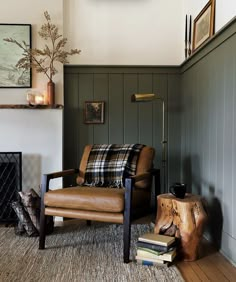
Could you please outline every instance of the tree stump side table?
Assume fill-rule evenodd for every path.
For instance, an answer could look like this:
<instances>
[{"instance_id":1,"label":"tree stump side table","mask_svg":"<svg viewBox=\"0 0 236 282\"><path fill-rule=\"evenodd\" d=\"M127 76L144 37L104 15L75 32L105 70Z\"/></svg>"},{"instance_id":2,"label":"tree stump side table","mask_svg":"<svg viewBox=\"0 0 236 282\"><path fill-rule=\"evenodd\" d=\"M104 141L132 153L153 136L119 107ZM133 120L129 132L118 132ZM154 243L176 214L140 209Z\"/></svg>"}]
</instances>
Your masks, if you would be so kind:
<instances>
[{"instance_id":1,"label":"tree stump side table","mask_svg":"<svg viewBox=\"0 0 236 282\"><path fill-rule=\"evenodd\" d=\"M194 195L190 194L186 194L184 199L177 198L171 194L162 194L157 197L157 201L158 209L155 226L154 233L163 234L173 236L180 239L180 246L179 251L182 258L186 261L192 261L197 259L198 255L198 246L200 241L202 237L204 225L206 221L207 217L201 201L201 196Z\"/></svg>"}]
</instances>

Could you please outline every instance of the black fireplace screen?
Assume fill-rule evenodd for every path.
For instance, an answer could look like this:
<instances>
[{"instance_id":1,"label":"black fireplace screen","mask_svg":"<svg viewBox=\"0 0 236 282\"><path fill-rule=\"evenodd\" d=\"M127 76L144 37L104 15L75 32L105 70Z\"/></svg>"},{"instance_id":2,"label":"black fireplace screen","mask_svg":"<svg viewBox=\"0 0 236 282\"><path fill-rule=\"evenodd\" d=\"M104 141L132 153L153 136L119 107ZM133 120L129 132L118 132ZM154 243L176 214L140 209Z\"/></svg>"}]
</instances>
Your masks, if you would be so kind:
<instances>
[{"instance_id":1,"label":"black fireplace screen","mask_svg":"<svg viewBox=\"0 0 236 282\"><path fill-rule=\"evenodd\" d=\"M15 213L11 207L11 202L19 199L18 192L22 190L22 152L0 152L0 222L13 222L17 221L17 217L16 217Z\"/></svg>"}]
</instances>

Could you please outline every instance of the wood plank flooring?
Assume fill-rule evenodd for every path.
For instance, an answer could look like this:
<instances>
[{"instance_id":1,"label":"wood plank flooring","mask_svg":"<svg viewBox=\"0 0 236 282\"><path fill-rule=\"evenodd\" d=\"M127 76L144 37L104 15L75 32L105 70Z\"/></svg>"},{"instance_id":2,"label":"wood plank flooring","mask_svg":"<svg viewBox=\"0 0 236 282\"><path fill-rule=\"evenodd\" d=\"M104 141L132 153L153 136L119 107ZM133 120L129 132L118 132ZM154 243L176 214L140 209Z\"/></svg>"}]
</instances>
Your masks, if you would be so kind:
<instances>
[{"instance_id":1,"label":"wood plank flooring","mask_svg":"<svg viewBox=\"0 0 236 282\"><path fill-rule=\"evenodd\" d=\"M220 282L229 281L236 282L236 269L223 255L218 252L204 239L201 245L200 256L198 260L191 262L177 261L176 264L186 282L195 281L193 282L204 281L209 281Z\"/></svg>"}]
</instances>

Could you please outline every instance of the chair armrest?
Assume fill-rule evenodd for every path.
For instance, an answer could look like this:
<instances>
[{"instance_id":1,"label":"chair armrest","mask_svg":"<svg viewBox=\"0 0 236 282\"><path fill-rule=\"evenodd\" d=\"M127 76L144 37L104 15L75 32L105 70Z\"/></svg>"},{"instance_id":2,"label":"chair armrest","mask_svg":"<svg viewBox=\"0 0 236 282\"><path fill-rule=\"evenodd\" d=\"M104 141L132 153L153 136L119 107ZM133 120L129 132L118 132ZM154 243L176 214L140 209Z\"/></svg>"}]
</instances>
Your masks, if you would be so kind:
<instances>
[{"instance_id":1,"label":"chair armrest","mask_svg":"<svg viewBox=\"0 0 236 282\"><path fill-rule=\"evenodd\" d=\"M150 172L146 172L144 173L132 176L129 177L135 182L133 183L135 183L139 181L147 179L151 176L152 176L152 173Z\"/></svg>"},{"instance_id":2,"label":"chair armrest","mask_svg":"<svg viewBox=\"0 0 236 282\"><path fill-rule=\"evenodd\" d=\"M130 206L131 205L132 195L133 189L135 188L134 185L136 183L139 181L141 181L150 178L150 177L155 175L156 170L152 170L147 172L146 172L136 175L125 178L125 199L126 205ZM158 169L157 171L159 171Z\"/></svg>"},{"instance_id":3,"label":"chair armrest","mask_svg":"<svg viewBox=\"0 0 236 282\"><path fill-rule=\"evenodd\" d=\"M160 169L152 168L151 170L150 168L150 173L154 176L158 176L160 173Z\"/></svg>"},{"instance_id":4,"label":"chair armrest","mask_svg":"<svg viewBox=\"0 0 236 282\"><path fill-rule=\"evenodd\" d=\"M65 170L51 173L48 174L44 174L44 177L45 175L48 179L52 179L62 177L69 175L70 175L74 174L79 173L79 169L67 169L69 170Z\"/></svg>"},{"instance_id":5,"label":"chair armrest","mask_svg":"<svg viewBox=\"0 0 236 282\"><path fill-rule=\"evenodd\" d=\"M135 175L125 179L125 208L126 206L128 210L128 214L130 213L132 197L133 189L135 188L134 185L136 182L147 179L148 178L151 176L154 177L154 201L155 205L154 209L156 213L156 198L160 193L161 182L160 179L160 169L159 169L154 168L149 171L138 175Z\"/></svg>"},{"instance_id":6,"label":"chair armrest","mask_svg":"<svg viewBox=\"0 0 236 282\"><path fill-rule=\"evenodd\" d=\"M53 179L66 176L71 175L78 173L79 173L79 169L67 169L69 170L65 170L51 173L47 174L43 174L42 179L41 189L41 193L42 195L49 190L49 183L51 179Z\"/></svg>"},{"instance_id":7,"label":"chair armrest","mask_svg":"<svg viewBox=\"0 0 236 282\"><path fill-rule=\"evenodd\" d=\"M135 183L139 181L147 179L151 176L156 177L154 178L158 178L160 175L160 169L153 168L148 171L144 173L136 175L129 177L130 178L134 180L134 184Z\"/></svg>"}]
</instances>

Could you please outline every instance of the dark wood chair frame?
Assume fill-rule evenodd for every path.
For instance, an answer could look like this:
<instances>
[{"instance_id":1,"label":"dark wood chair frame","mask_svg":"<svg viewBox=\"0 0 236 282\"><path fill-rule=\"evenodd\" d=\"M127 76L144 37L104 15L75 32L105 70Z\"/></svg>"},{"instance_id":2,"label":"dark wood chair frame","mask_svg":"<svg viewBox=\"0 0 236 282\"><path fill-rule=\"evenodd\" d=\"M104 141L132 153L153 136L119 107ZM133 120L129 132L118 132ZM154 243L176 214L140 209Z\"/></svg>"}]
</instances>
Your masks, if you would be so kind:
<instances>
[{"instance_id":1,"label":"dark wood chair frame","mask_svg":"<svg viewBox=\"0 0 236 282\"><path fill-rule=\"evenodd\" d=\"M123 234L123 253L124 263L129 263L130 248L131 230L131 221L138 217L133 217L131 205L132 201L132 196L134 187L134 183L150 177L150 173L154 178L154 210L155 214L157 205L156 200L156 196L160 194L160 169L153 169L149 172L145 173L132 177L125 179L125 207L124 211ZM71 169L49 174L45 174L42 176L41 193L41 202L40 225L39 249L45 249L46 229L46 219L47 215L45 215L44 195L49 189L49 183L51 179L53 179L79 173L79 169ZM87 220L88 225L90 225L91 221ZM150 210L145 213L150 213ZM142 213L142 216L146 215Z\"/></svg>"}]
</instances>

